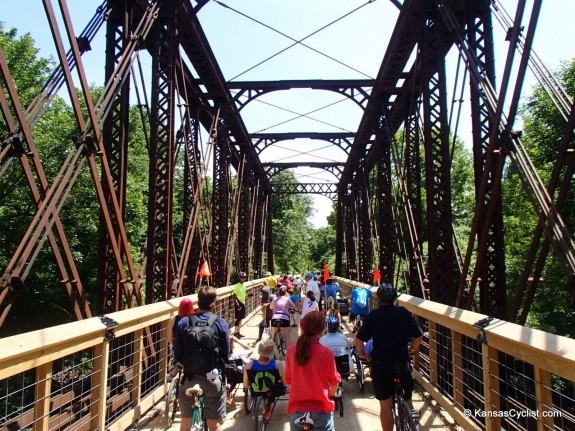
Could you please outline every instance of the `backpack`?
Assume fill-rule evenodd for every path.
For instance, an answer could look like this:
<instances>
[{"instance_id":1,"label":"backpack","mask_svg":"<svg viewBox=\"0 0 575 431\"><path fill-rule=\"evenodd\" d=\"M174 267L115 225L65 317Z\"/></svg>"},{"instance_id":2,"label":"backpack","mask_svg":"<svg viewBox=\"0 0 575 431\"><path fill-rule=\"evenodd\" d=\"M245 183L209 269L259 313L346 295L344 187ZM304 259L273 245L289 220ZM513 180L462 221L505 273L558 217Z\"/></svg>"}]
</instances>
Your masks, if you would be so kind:
<instances>
[{"instance_id":1,"label":"backpack","mask_svg":"<svg viewBox=\"0 0 575 431\"><path fill-rule=\"evenodd\" d=\"M204 375L218 367L218 355L219 351L218 344L218 339L213 331L212 327L218 315L213 315L207 320L201 319L195 315L188 316L189 322L189 327L185 330L183 338L184 340L184 352L183 356L184 374Z\"/></svg>"},{"instance_id":2,"label":"backpack","mask_svg":"<svg viewBox=\"0 0 575 431\"><path fill-rule=\"evenodd\" d=\"M367 290L366 290L362 288L357 293L356 303L359 307L363 308L367 306Z\"/></svg>"}]
</instances>

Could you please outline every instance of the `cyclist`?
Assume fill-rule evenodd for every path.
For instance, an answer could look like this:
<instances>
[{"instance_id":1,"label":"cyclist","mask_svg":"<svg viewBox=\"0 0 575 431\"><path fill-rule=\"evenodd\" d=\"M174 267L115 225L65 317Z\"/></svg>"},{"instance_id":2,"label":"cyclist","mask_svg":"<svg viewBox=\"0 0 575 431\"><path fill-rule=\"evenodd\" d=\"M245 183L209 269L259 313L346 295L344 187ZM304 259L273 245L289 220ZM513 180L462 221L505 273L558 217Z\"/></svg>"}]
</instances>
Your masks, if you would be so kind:
<instances>
[{"instance_id":1,"label":"cyclist","mask_svg":"<svg viewBox=\"0 0 575 431\"><path fill-rule=\"evenodd\" d=\"M333 415L334 403L329 396L335 396L341 377L337 371L333 354L330 350L319 343L319 339L325 330L326 324L325 317L321 311L311 311L301 321L302 335L298 338L297 345L292 346L288 351L286 365L286 384L291 385L291 390L287 408L290 415L290 430L299 430L304 428L298 423L304 414L309 413L314 422L314 430L321 430L330 431L334 430L334 420Z\"/></svg>"},{"instance_id":2,"label":"cyclist","mask_svg":"<svg viewBox=\"0 0 575 431\"><path fill-rule=\"evenodd\" d=\"M273 359L275 352L275 345L271 339L266 339L258 343L257 348L259 357L257 359L253 359L246 363L244 370L243 381L245 391L250 385L247 370L259 371L263 371L275 369L279 371L282 381L285 381L285 362L280 360Z\"/></svg>"},{"instance_id":3,"label":"cyclist","mask_svg":"<svg viewBox=\"0 0 575 431\"><path fill-rule=\"evenodd\" d=\"M414 385L409 360L409 356L416 353L422 341L423 333L420 327L411 314L406 308L393 305L398 293L390 284L382 284L377 291L379 307L371 311L366 317L364 323L356 335L355 344L360 358L369 360L365 353L364 343L373 338L373 347L371 359L371 375L376 397L380 403L380 419L383 431L393 431L394 423L392 410L394 389L393 379L395 370L401 370L400 378L405 394L405 399L413 410L411 396Z\"/></svg>"},{"instance_id":4,"label":"cyclist","mask_svg":"<svg viewBox=\"0 0 575 431\"><path fill-rule=\"evenodd\" d=\"M175 360L177 364L188 364L195 363L199 360L203 363L209 364L214 361L216 366L210 371L204 373L194 372L187 369L187 365L182 366L184 375L179 391L179 398L181 414L180 431L189 431L191 427L192 415L194 407L192 398L185 395L186 390L197 384L203 389L205 412L209 431L219 431L226 416L226 389L223 383L223 372L225 365L229 360L230 344L230 338L228 324L222 317L216 317L211 327L213 334L213 342L217 345L217 349L204 349L199 359L200 352L187 345L186 335L191 325L190 319L184 318L180 320L175 336L174 349ZM198 320L209 322L214 313L218 298L216 289L210 286L204 286L199 289L197 296L198 300L198 311L196 315Z\"/></svg>"},{"instance_id":5,"label":"cyclist","mask_svg":"<svg viewBox=\"0 0 575 431\"><path fill-rule=\"evenodd\" d=\"M339 305L337 297L337 293L343 290L335 282L334 278L328 278L325 287L324 286L326 305L326 309L327 309L330 296L333 300L334 308L334 314L338 321L341 321L341 317L339 311ZM328 312L331 310L326 310Z\"/></svg>"},{"instance_id":6,"label":"cyclist","mask_svg":"<svg viewBox=\"0 0 575 431\"><path fill-rule=\"evenodd\" d=\"M318 303L315 299L314 291L308 290L306 296L306 297L300 304L300 327L301 325L301 321L305 316L307 314L312 311L319 311L319 307Z\"/></svg>"},{"instance_id":7,"label":"cyclist","mask_svg":"<svg viewBox=\"0 0 575 431\"><path fill-rule=\"evenodd\" d=\"M320 338L319 343L328 348L333 352L334 356L340 356L347 355L349 359L349 370L353 370L353 363L348 348L352 347L353 341L345 336L340 330L340 323L338 319L334 317L329 317L327 320L327 324L328 332Z\"/></svg>"},{"instance_id":8,"label":"cyclist","mask_svg":"<svg viewBox=\"0 0 575 431\"><path fill-rule=\"evenodd\" d=\"M359 316L363 320L369 311L369 299L373 293L372 289L369 289L361 287L357 287L352 291L351 298L351 306L349 320L350 323L354 322L356 316ZM357 328L354 324L354 328L352 330L353 333L357 332Z\"/></svg>"},{"instance_id":9,"label":"cyclist","mask_svg":"<svg viewBox=\"0 0 575 431\"><path fill-rule=\"evenodd\" d=\"M278 329L280 327L286 344L286 351L291 344L290 335L290 316L289 309L295 310L296 306L286 294L286 285L278 285L278 295L270 305L270 307L274 312L272 317L271 326L272 324L271 339L273 340Z\"/></svg>"},{"instance_id":10,"label":"cyclist","mask_svg":"<svg viewBox=\"0 0 575 431\"><path fill-rule=\"evenodd\" d=\"M168 325L167 336L167 340L169 345L173 345L174 338L177 328L178 323L182 318L195 313L193 301L189 298L185 298L181 300L178 309L178 314L170 319Z\"/></svg>"}]
</instances>

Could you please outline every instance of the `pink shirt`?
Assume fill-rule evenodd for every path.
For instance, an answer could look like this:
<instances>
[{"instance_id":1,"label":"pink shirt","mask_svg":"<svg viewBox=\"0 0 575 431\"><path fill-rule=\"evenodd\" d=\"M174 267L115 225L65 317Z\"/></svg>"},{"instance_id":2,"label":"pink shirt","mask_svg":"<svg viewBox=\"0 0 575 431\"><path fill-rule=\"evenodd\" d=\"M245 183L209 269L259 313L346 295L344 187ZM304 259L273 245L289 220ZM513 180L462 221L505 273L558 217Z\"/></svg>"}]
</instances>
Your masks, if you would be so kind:
<instances>
[{"instance_id":1,"label":"pink shirt","mask_svg":"<svg viewBox=\"0 0 575 431\"><path fill-rule=\"evenodd\" d=\"M329 391L330 385L335 385L341 381L341 377L337 371L333 354L331 350L323 346L318 341L314 341L310 343L311 357L307 364L301 366L296 363L295 356L297 345L290 346L287 356L286 367L286 378L285 383L291 386L290 396L288 402L288 414L292 414L296 412L319 412L328 413L334 411L334 404L329 395Z\"/></svg>"}]
</instances>

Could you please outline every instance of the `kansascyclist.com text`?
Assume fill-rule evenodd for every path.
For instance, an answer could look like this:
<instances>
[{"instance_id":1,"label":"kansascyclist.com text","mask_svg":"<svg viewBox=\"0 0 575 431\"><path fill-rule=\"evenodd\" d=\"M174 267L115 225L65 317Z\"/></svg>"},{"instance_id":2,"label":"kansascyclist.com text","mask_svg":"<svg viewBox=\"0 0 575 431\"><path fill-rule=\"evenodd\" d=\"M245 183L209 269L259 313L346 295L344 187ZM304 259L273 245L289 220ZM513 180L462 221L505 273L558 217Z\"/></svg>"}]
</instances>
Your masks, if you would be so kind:
<instances>
[{"instance_id":1,"label":"kansascyclist.com text","mask_svg":"<svg viewBox=\"0 0 575 431\"><path fill-rule=\"evenodd\" d=\"M467 417L486 418L530 418L549 417L553 418L562 416L562 412L554 410L539 411L535 410L518 410L514 409L506 410L493 410L493 411L478 409L465 409L463 414Z\"/></svg>"}]
</instances>

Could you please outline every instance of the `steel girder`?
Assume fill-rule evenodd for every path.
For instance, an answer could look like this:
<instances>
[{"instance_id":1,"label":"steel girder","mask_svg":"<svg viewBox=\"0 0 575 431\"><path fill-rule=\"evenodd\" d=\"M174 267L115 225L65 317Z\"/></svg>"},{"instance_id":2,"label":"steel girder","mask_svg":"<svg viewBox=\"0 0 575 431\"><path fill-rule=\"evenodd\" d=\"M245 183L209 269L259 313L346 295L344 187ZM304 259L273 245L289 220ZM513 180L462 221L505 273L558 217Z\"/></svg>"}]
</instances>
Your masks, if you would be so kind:
<instances>
[{"instance_id":1,"label":"steel girder","mask_svg":"<svg viewBox=\"0 0 575 431\"><path fill-rule=\"evenodd\" d=\"M272 183L272 187L273 193L282 194L316 194L323 195L331 199L333 199L337 194L337 188L336 184L328 183Z\"/></svg>"},{"instance_id":2,"label":"steel girder","mask_svg":"<svg viewBox=\"0 0 575 431\"><path fill-rule=\"evenodd\" d=\"M487 230L484 259L480 259L476 263L480 280L479 312L502 319L507 319L507 289L505 273L505 265L502 197L500 193L492 194L496 177L488 176L487 190L482 201L477 201L475 206L485 208L477 210L479 214L486 214L488 205L491 200L495 200L495 208L489 226L482 227L485 221L482 217L478 218L478 231ZM479 68L478 72L495 85L495 64L493 48L493 40L491 16L491 11L488 4L477 4L478 8L467 8L467 38L469 42L470 48L477 59ZM491 132L495 125L487 104L481 94L482 90L476 80L470 80L470 94L474 163L475 181L476 190L480 189ZM465 273L460 277L466 277Z\"/></svg>"},{"instance_id":3,"label":"steel girder","mask_svg":"<svg viewBox=\"0 0 575 431\"><path fill-rule=\"evenodd\" d=\"M282 141L289 140L301 139L322 140L331 143L341 149L347 154L349 154L352 144L352 140L355 134L351 133L338 132L334 133L322 132L303 132L299 133L255 133L250 135L254 146L258 155L264 150L270 146Z\"/></svg>"},{"instance_id":4,"label":"steel girder","mask_svg":"<svg viewBox=\"0 0 575 431\"><path fill-rule=\"evenodd\" d=\"M373 80L288 80L284 81L251 81L249 82L233 81L228 84L230 90L238 90L234 96L234 100L240 110L258 97L269 92L294 89L294 88L332 91L341 94L355 102L360 108L365 109L369 95L367 88L372 89L374 82Z\"/></svg>"},{"instance_id":5,"label":"steel girder","mask_svg":"<svg viewBox=\"0 0 575 431\"><path fill-rule=\"evenodd\" d=\"M178 277L178 288L175 296L187 295L196 292L199 269L203 263L202 259L208 260L209 255L207 241L202 235L206 226L202 177L202 156L198 145L199 125L198 110L188 106L186 113L185 123L182 130L183 147L185 151L184 162L183 207L184 223L184 244L182 248L181 261Z\"/></svg>"},{"instance_id":6,"label":"steel girder","mask_svg":"<svg viewBox=\"0 0 575 431\"><path fill-rule=\"evenodd\" d=\"M358 256L357 254L358 281L370 284L372 280L373 244L374 239L372 236L369 191L369 179L367 174L363 174L360 181L356 181L356 187L353 194L356 200L355 211L355 215L357 226L357 240L358 244L357 248Z\"/></svg>"},{"instance_id":7,"label":"steel girder","mask_svg":"<svg viewBox=\"0 0 575 431\"><path fill-rule=\"evenodd\" d=\"M174 2L171 0L163 3L152 37L153 48L152 63L152 92L150 120L150 159L149 182L148 225L146 272L146 303L152 303L169 299L169 289L175 273L171 254L173 250L172 245L173 238L172 223L174 156L174 142L175 132L174 125L176 48Z\"/></svg>"},{"instance_id":8,"label":"steel girder","mask_svg":"<svg viewBox=\"0 0 575 431\"><path fill-rule=\"evenodd\" d=\"M265 227L265 238L264 245L266 252L266 269L273 274L275 273L274 255L273 240L272 219L271 202L271 193L265 193L265 211L264 216L266 220Z\"/></svg>"},{"instance_id":9,"label":"steel girder","mask_svg":"<svg viewBox=\"0 0 575 431\"><path fill-rule=\"evenodd\" d=\"M265 246L264 242L265 236L265 222L266 202L267 200L264 194L260 190L256 197L256 201L255 216L253 234L254 235L253 242L252 269L254 278L259 278L263 276L262 265L263 267L263 255Z\"/></svg>"},{"instance_id":10,"label":"steel girder","mask_svg":"<svg viewBox=\"0 0 575 431\"><path fill-rule=\"evenodd\" d=\"M344 216L345 236L345 246L347 277L351 279L358 279L357 256L357 232L358 228L356 218L356 203L351 191L342 196L341 196L345 210Z\"/></svg>"},{"instance_id":11,"label":"steel girder","mask_svg":"<svg viewBox=\"0 0 575 431\"><path fill-rule=\"evenodd\" d=\"M343 163L333 162L295 162L291 163L263 163L262 166L265 170L271 180L278 173L288 169L300 167L309 167L313 168L322 169L330 173L337 179L339 179L342 171Z\"/></svg>"},{"instance_id":12,"label":"steel girder","mask_svg":"<svg viewBox=\"0 0 575 431\"><path fill-rule=\"evenodd\" d=\"M335 274L344 274L343 267L343 257L345 250L345 244L344 240L345 236L344 226L344 217L345 211L344 204L345 196L343 196L342 192L339 192L336 207L336 238L335 269Z\"/></svg>"},{"instance_id":13,"label":"steel girder","mask_svg":"<svg viewBox=\"0 0 575 431\"><path fill-rule=\"evenodd\" d=\"M377 177L375 199L377 206L377 226L378 230L374 239L379 242L379 254L378 258L381 277L383 282L393 283L394 279L394 256L396 248L396 230L392 205L392 178L391 155L391 145L393 137L391 134L391 128L389 122L388 111L384 109L384 115L381 116L375 136L375 150L378 155L377 159L376 172Z\"/></svg>"},{"instance_id":14,"label":"steel girder","mask_svg":"<svg viewBox=\"0 0 575 431\"><path fill-rule=\"evenodd\" d=\"M429 15L421 22L422 30L422 44L420 56L424 71L423 90L425 167L427 200L428 263L430 277L430 299L449 305L455 305L456 291L454 270L456 262L453 241L451 203L449 130L448 128L445 62L444 57L447 50L446 29L442 21L435 16Z\"/></svg>"},{"instance_id":15,"label":"steel girder","mask_svg":"<svg viewBox=\"0 0 575 431\"><path fill-rule=\"evenodd\" d=\"M239 260L236 264L236 272L242 271L251 276L250 260L252 236L252 206L254 194L251 185L251 177L245 169L242 174L241 186L239 192L239 211L236 218L237 220L238 238L237 236Z\"/></svg>"},{"instance_id":16,"label":"steel girder","mask_svg":"<svg viewBox=\"0 0 575 431\"><path fill-rule=\"evenodd\" d=\"M222 117L217 126L217 138L214 146L213 175L212 208L212 232L211 236L212 250L211 256L212 268L212 283L216 286L225 286L228 279L228 260L229 226L231 193L230 189L229 170L231 155L226 121ZM223 117L227 120L225 113Z\"/></svg>"},{"instance_id":17,"label":"steel girder","mask_svg":"<svg viewBox=\"0 0 575 431\"><path fill-rule=\"evenodd\" d=\"M420 297L427 297L430 292L422 292L423 280L426 276L423 260L422 246L424 239L422 202L421 187L422 182L420 160L420 147L421 143L419 130L418 113L406 115L405 126L405 145L404 168L406 193L402 197L405 217L409 227L409 237L406 241L406 247L409 260L409 290L410 294Z\"/></svg>"},{"instance_id":18,"label":"steel girder","mask_svg":"<svg viewBox=\"0 0 575 431\"><path fill-rule=\"evenodd\" d=\"M30 114L24 111L15 88L4 54L0 48L0 71L8 97L0 89L0 108L10 136L2 141L2 156L0 160L3 172L6 165L10 164L12 159L17 157L23 169L26 181L34 203L40 210L46 197L45 193L50 188L34 141L31 133ZM55 232L47 230L47 237L59 271L62 283L69 299L75 317L79 320L85 317L91 317L91 313L73 257L71 250L58 214L53 214ZM0 287L0 326L2 325L15 300L27 291L25 284L25 276L21 276L21 271L14 271L9 267L2 276ZM7 103L10 99L12 107Z\"/></svg>"},{"instance_id":19,"label":"steel girder","mask_svg":"<svg viewBox=\"0 0 575 431\"><path fill-rule=\"evenodd\" d=\"M123 220L125 218L128 163L129 96L130 90L130 75L128 74L119 92L112 102L110 113L104 121L102 132L104 146L110 167L114 189L104 189L107 202L111 202L110 193L115 193ZM96 312L100 315L122 309L121 287L113 252L105 225L105 220L101 216L99 232L99 240L97 292ZM113 76L115 70L126 48L128 35L132 32L132 17L133 11L128 1L116 0L113 4L107 22L105 79L107 83ZM114 235L118 238L118 231L119 227L117 221L113 220Z\"/></svg>"}]
</instances>

